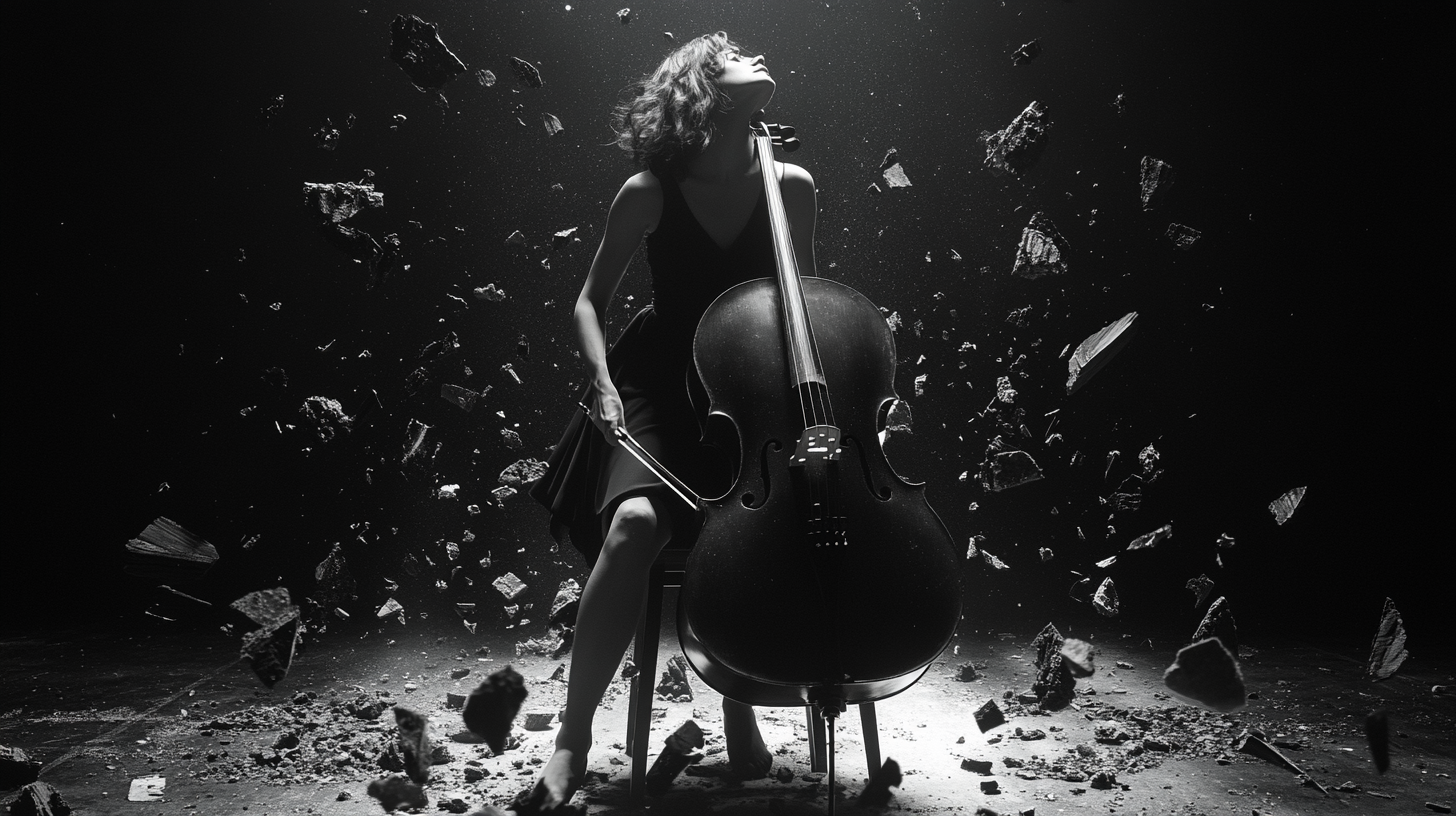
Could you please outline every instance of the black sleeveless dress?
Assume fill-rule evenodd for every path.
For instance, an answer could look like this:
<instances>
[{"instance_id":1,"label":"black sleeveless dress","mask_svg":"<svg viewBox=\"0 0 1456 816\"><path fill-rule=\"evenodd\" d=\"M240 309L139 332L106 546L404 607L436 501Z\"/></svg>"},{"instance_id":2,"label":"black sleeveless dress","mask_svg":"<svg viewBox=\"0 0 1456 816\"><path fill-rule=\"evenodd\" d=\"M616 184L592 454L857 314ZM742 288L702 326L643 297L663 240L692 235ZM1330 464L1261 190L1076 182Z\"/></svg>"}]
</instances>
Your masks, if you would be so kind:
<instances>
[{"instance_id":1,"label":"black sleeveless dress","mask_svg":"<svg viewBox=\"0 0 1456 816\"><path fill-rule=\"evenodd\" d=\"M767 205L762 196L743 230L726 249L720 248L692 214L672 172L654 172L662 186L663 206L657 229L645 239L653 286L653 303L634 316L607 354L608 371L621 396L627 431L665 466L702 495L715 498L732 486L726 455L701 443L702 423L706 415L706 401L689 399L689 387L698 388L692 358L692 342L700 317L720 294L740 282L774 276L776 268ZM548 460L548 471L529 493L551 512L551 534L559 541L567 537L592 566L601 552L605 528L619 501L634 496L662 496L656 505L673 513L674 546L691 546L701 519L622 447L609 445L597 427L577 409Z\"/></svg>"}]
</instances>

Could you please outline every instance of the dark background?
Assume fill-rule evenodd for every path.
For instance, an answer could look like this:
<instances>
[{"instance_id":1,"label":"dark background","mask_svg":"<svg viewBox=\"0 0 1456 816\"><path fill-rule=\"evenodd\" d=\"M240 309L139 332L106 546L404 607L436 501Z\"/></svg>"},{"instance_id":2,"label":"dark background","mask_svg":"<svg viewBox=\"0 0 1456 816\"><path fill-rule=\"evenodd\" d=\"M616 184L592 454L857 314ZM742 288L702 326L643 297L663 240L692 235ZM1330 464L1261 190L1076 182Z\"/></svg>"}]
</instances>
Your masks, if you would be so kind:
<instances>
[{"instance_id":1,"label":"dark background","mask_svg":"<svg viewBox=\"0 0 1456 816\"><path fill-rule=\"evenodd\" d=\"M998 629L1021 617L1075 627L1096 617L1066 592L1080 574L1115 576L1128 632L1165 623L1190 633L1199 616L1182 584L1202 572L1215 579L1249 637L1298 624L1314 635L1358 645L1371 635L1386 595L1405 613L1414 653L1432 649L1450 570L1442 527L1449 434L1440 407L1449 177L1423 90L1444 76L1403 11L1367 5L1357 15L1299 14L1258 5L1073 2L659 2L635 5L629 26L600 3L354 3L161 3L31 9L17 23L6 128L23 143L7 160L7 319L11 527L0 585L5 627L213 625L218 613L159 603L165 594L121 571L123 544L161 514L216 543L222 558L203 581L177 587L220 605L250 590L281 585L308 597L316 564L341 542L359 588L346 628L368 625L394 578L407 614L447 615L454 601L480 601L482 627L503 624L489 581L510 569L532 586L521 601L547 605L558 581L586 573L573 550L552 551L543 511L522 495L489 507L498 471L526 455L543 459L570 415L580 378L569 314L616 187L633 171L606 125L617 94L679 40L721 28L766 58L780 86L769 116L798 126L819 189L818 268L899 314L897 388L914 409L914 433L888 444L899 470L929 483L928 497L962 546L974 534L1012 569L966 563L968 627ZM386 205L351 222L375 235L398 233L408 267L371 291L364 270L321 236L303 202L302 183L359 180L369 168ZM977 415L1009 372L1036 440L1011 440L1037 458L1047 478L1003 493L982 493L974 477L995 428ZM390 21L399 12L429 19L470 70L444 87L445 110L387 59ZM1053 124L1047 152L1022 180L984 172L978 133L1002 128L1033 99L1047 104ZM1068 398L1061 349L1135 309L1140 333L1087 387ZM1021 228L1040 209L1073 246L1068 275L1031 281L1009 275ZM1164 468L1136 513L1109 520L1100 503L1151 442ZM353 433L322 445L298 410L314 394L338 399L357 419ZM1138 201L1138 159L1150 153L1179 171L1166 208L1144 214ZM462 349L417 397L404 390L423 346L455 331ZM410 478L398 466L410 418L443 444L432 473ZM1091 564L1171 520L1173 540L1100 571ZM651 296L640 256L612 309L617 327ZM888 148L896 147L914 187L866 193ZM435 396L441 381L494 390L469 414ZM1291 522L1276 527L1266 506L1288 488L1309 487ZM534 91L515 83L506 55L535 62L547 83ZM1202 230L1202 241L1183 253L1161 235L1171 220ZM470 529L462 572L450 580L442 546ZM320 150L312 134L329 119L343 132L336 151ZM1045 50L1031 65L1013 67L1011 51L1037 37ZM510 295L503 304L475 301L469 291L493 281ZM549 235L572 226L584 242L553 252ZM1058 409L1060 444L1041 444L1046 413ZM1213 539L1225 531L1239 542L1215 565ZM405 553L434 560L413 577L400 568ZM548 138L540 113L559 115L567 130ZM286 105L266 123L258 111L281 93ZM447 482L462 485L458 502L432 497ZM285 388L262 380L268 367L287 370ZM526 447L507 449L500 429L518 430ZM530 239L524 252L503 244L516 228ZM181 614L175 625L143 614L152 607ZM480 67L500 77L494 88L475 82ZM1122 452L1104 481L1106 452ZM1030 305L1024 326L1005 318Z\"/></svg>"}]
</instances>

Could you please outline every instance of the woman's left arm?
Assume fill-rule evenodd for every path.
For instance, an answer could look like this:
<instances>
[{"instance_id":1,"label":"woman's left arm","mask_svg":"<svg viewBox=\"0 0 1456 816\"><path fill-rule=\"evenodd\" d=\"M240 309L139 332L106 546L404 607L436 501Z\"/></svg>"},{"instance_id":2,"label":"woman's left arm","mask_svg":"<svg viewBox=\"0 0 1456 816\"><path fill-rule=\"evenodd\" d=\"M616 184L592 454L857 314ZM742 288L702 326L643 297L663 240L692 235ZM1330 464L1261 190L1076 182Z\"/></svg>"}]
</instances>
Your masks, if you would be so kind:
<instances>
[{"instance_id":1,"label":"woman's left arm","mask_svg":"<svg viewBox=\"0 0 1456 816\"><path fill-rule=\"evenodd\" d=\"M801 276L815 276L814 234L817 217L817 195L813 177L807 170L795 164L779 163L782 170L781 190L785 209L790 224L797 265Z\"/></svg>"}]
</instances>

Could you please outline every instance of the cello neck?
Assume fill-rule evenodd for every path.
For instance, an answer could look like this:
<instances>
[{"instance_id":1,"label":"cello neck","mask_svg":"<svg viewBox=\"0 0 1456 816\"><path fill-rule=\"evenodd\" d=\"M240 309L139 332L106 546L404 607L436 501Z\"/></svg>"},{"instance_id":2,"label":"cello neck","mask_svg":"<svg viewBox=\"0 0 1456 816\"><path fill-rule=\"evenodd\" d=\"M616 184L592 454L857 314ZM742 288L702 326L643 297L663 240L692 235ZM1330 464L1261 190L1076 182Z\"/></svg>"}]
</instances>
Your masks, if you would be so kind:
<instances>
[{"instance_id":1,"label":"cello neck","mask_svg":"<svg viewBox=\"0 0 1456 816\"><path fill-rule=\"evenodd\" d=\"M796 387L812 384L827 386L806 307L790 229L775 168L772 137L757 131L755 139L771 226L783 315L783 321L786 343Z\"/></svg>"}]
</instances>

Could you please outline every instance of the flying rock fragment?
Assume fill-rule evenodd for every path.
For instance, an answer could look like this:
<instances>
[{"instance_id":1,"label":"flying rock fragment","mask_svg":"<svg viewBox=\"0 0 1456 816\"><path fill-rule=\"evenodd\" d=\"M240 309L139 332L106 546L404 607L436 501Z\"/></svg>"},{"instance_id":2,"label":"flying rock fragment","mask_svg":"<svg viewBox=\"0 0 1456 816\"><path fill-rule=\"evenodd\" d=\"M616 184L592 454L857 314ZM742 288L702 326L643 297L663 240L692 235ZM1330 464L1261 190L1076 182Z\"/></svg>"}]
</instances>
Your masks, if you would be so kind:
<instances>
[{"instance_id":1,"label":"flying rock fragment","mask_svg":"<svg viewBox=\"0 0 1456 816\"><path fill-rule=\"evenodd\" d=\"M984 562L989 566L998 570L1009 570L1009 566L998 558L982 548L980 554Z\"/></svg>"},{"instance_id":2,"label":"flying rock fragment","mask_svg":"<svg viewBox=\"0 0 1456 816\"><path fill-rule=\"evenodd\" d=\"M413 15L397 15L391 24L391 41L389 57L405 71L417 88L423 92L438 91L453 78L466 70L466 66L440 39L437 24L428 23Z\"/></svg>"},{"instance_id":3,"label":"flying rock fragment","mask_svg":"<svg viewBox=\"0 0 1456 816\"><path fill-rule=\"evenodd\" d=\"M1038 40L1035 39L1019 47L1012 55L1013 63L1016 67L1027 64L1037 57L1041 52L1041 46Z\"/></svg>"},{"instance_id":4,"label":"flying rock fragment","mask_svg":"<svg viewBox=\"0 0 1456 816\"><path fill-rule=\"evenodd\" d=\"M426 808L429 803L426 795L420 786L402 774L395 773L371 781L367 788L368 795L377 800L387 813L402 807L415 808Z\"/></svg>"},{"instance_id":5,"label":"flying rock fragment","mask_svg":"<svg viewBox=\"0 0 1456 816\"><path fill-rule=\"evenodd\" d=\"M253 670L266 687L272 688L286 676L301 640L301 631L299 625L299 608L292 604L287 588L280 587L276 589L255 591L233 602L230 606L261 625L258 629L244 635L241 656L248 659Z\"/></svg>"},{"instance_id":6,"label":"flying rock fragment","mask_svg":"<svg viewBox=\"0 0 1456 816\"><path fill-rule=\"evenodd\" d=\"M533 88L540 88L544 84L539 71L535 66L524 60L508 55L508 60L514 73L521 84Z\"/></svg>"},{"instance_id":7,"label":"flying rock fragment","mask_svg":"<svg viewBox=\"0 0 1456 816\"><path fill-rule=\"evenodd\" d=\"M1183 648L1178 652L1174 663L1164 672L1163 683L1177 699L1223 713L1229 713L1241 709L1246 703L1245 687L1241 673L1234 657L1217 638L1206 638Z\"/></svg>"},{"instance_id":8,"label":"flying rock fragment","mask_svg":"<svg viewBox=\"0 0 1456 816\"><path fill-rule=\"evenodd\" d=\"M1231 654L1238 655L1238 639L1235 621L1226 598L1221 596L1210 605L1194 634L1193 640L1197 641L1212 637L1216 637Z\"/></svg>"},{"instance_id":9,"label":"flying rock fragment","mask_svg":"<svg viewBox=\"0 0 1456 816\"><path fill-rule=\"evenodd\" d=\"M858 800L861 806L878 808L887 806L892 796L890 787L900 787L903 782L903 775L897 762L893 759L887 758L880 768L868 782L862 790Z\"/></svg>"},{"instance_id":10,"label":"flying rock fragment","mask_svg":"<svg viewBox=\"0 0 1456 816\"><path fill-rule=\"evenodd\" d=\"M1149 211L1164 204L1169 189L1173 186L1175 174L1171 165L1149 156L1143 156L1140 166L1140 188L1143 211Z\"/></svg>"},{"instance_id":11,"label":"flying rock fragment","mask_svg":"<svg viewBox=\"0 0 1456 816\"><path fill-rule=\"evenodd\" d=\"M397 741L399 753L403 758L404 770L411 780L421 785L429 781L431 761L431 746L429 736L428 719L423 715L407 707L398 705L393 708L398 732Z\"/></svg>"},{"instance_id":12,"label":"flying rock fragment","mask_svg":"<svg viewBox=\"0 0 1456 816\"><path fill-rule=\"evenodd\" d=\"M1306 492L1307 487L1297 487L1288 491L1269 505L1269 509L1277 524L1281 526L1291 518Z\"/></svg>"},{"instance_id":13,"label":"flying rock fragment","mask_svg":"<svg viewBox=\"0 0 1456 816\"><path fill-rule=\"evenodd\" d=\"M313 599L325 608L337 607L353 599L356 588L356 582L348 568L341 545L336 543L327 557L316 566L315 578L318 583L312 594Z\"/></svg>"},{"instance_id":14,"label":"flying rock fragment","mask_svg":"<svg viewBox=\"0 0 1456 816\"><path fill-rule=\"evenodd\" d=\"M1050 124L1045 105L1033 100L1005 129L995 132L983 132L979 140L985 145L986 153L983 166L997 177L1007 172L1015 176L1027 171L1044 150Z\"/></svg>"},{"instance_id":15,"label":"flying rock fragment","mask_svg":"<svg viewBox=\"0 0 1456 816\"><path fill-rule=\"evenodd\" d=\"M441 390L440 395L442 399L453 404L467 412L472 411L479 399L483 394L464 387L451 384L441 384Z\"/></svg>"},{"instance_id":16,"label":"flying rock fragment","mask_svg":"<svg viewBox=\"0 0 1456 816\"><path fill-rule=\"evenodd\" d=\"M622 8L617 13L619 20L622 25L628 25L632 20L631 8Z\"/></svg>"},{"instance_id":17,"label":"flying rock fragment","mask_svg":"<svg viewBox=\"0 0 1456 816\"><path fill-rule=\"evenodd\" d=\"M973 715L980 732L983 733L1007 723L1004 715L994 700L989 700L975 711Z\"/></svg>"},{"instance_id":18,"label":"flying rock fragment","mask_svg":"<svg viewBox=\"0 0 1456 816\"><path fill-rule=\"evenodd\" d=\"M983 463L979 474L983 489L993 492L997 492L1041 479L1042 474L1034 459L1026 451L1016 450L1004 450L1007 446L1001 438L997 437L987 448L987 456Z\"/></svg>"},{"instance_id":19,"label":"flying rock fragment","mask_svg":"<svg viewBox=\"0 0 1456 816\"><path fill-rule=\"evenodd\" d=\"M1035 663L1037 673L1031 689L1044 709L1051 710L1063 708L1071 701L1075 681L1070 667L1066 665L1062 652L1065 641L1053 624L1048 623L1032 642L1030 647L1036 651Z\"/></svg>"},{"instance_id":20,"label":"flying rock fragment","mask_svg":"<svg viewBox=\"0 0 1456 816\"><path fill-rule=\"evenodd\" d=\"M51 785L45 782L35 781L23 786L17 793L16 798L7 801L9 812L12 816L71 816L73 809Z\"/></svg>"},{"instance_id":21,"label":"flying rock fragment","mask_svg":"<svg viewBox=\"0 0 1456 816\"><path fill-rule=\"evenodd\" d=\"M1380 623L1372 643L1371 652L1367 667L1367 675L1376 680L1385 680L1392 676L1409 655L1405 648L1406 636L1401 617L1391 598L1386 598Z\"/></svg>"},{"instance_id":22,"label":"flying rock fragment","mask_svg":"<svg viewBox=\"0 0 1456 816\"><path fill-rule=\"evenodd\" d=\"M519 487L538 481L545 475L548 465L544 462L531 458L520 460L504 469L498 476L499 483Z\"/></svg>"},{"instance_id":23,"label":"flying rock fragment","mask_svg":"<svg viewBox=\"0 0 1456 816\"><path fill-rule=\"evenodd\" d=\"M497 78L495 74L489 70L485 69L479 69L475 75L480 85L486 87L490 87L496 84Z\"/></svg>"},{"instance_id":24,"label":"flying rock fragment","mask_svg":"<svg viewBox=\"0 0 1456 816\"><path fill-rule=\"evenodd\" d=\"M890 188L907 187L912 185L903 167L899 161L897 148L890 148L882 160L881 173Z\"/></svg>"},{"instance_id":25,"label":"flying rock fragment","mask_svg":"<svg viewBox=\"0 0 1456 816\"><path fill-rule=\"evenodd\" d=\"M1255 735L1247 734L1242 738L1236 750L1242 753L1262 759L1285 768L1296 774L1304 777L1316 788L1328 796L1328 791L1311 777L1299 766L1288 758L1276 748Z\"/></svg>"},{"instance_id":26,"label":"flying rock fragment","mask_svg":"<svg viewBox=\"0 0 1456 816\"><path fill-rule=\"evenodd\" d=\"M375 190L371 182L306 183L303 187L305 203L309 209L317 211L328 224L337 224L349 219L364 209L382 208L384 204L384 194Z\"/></svg>"},{"instance_id":27,"label":"flying rock fragment","mask_svg":"<svg viewBox=\"0 0 1456 816\"><path fill-rule=\"evenodd\" d=\"M1099 586L1092 600L1093 607L1098 613L1108 617L1115 617L1120 612L1120 605L1113 579L1109 576Z\"/></svg>"},{"instance_id":28,"label":"flying rock fragment","mask_svg":"<svg viewBox=\"0 0 1456 816\"><path fill-rule=\"evenodd\" d=\"M549 136L555 136L565 129L559 118L552 114L543 112L541 116L544 128Z\"/></svg>"},{"instance_id":29,"label":"flying rock fragment","mask_svg":"<svg viewBox=\"0 0 1456 816\"><path fill-rule=\"evenodd\" d=\"M504 753L512 723L527 695L523 677L509 665L488 676L470 695L465 704L462 716L465 725L471 732L484 739L494 754Z\"/></svg>"},{"instance_id":30,"label":"flying rock fragment","mask_svg":"<svg viewBox=\"0 0 1456 816\"><path fill-rule=\"evenodd\" d=\"M1095 671L1093 647L1090 643L1077 639L1067 638L1062 641L1060 648L1060 652L1064 664L1073 678L1091 677Z\"/></svg>"},{"instance_id":31,"label":"flying rock fragment","mask_svg":"<svg viewBox=\"0 0 1456 816\"><path fill-rule=\"evenodd\" d=\"M1071 355L1068 362L1069 377L1066 386L1069 395L1080 389L1114 357L1131 339L1138 312L1130 312L1087 338L1083 341Z\"/></svg>"},{"instance_id":32,"label":"flying rock fragment","mask_svg":"<svg viewBox=\"0 0 1456 816\"><path fill-rule=\"evenodd\" d=\"M1192 247L1201 237L1200 231L1179 223L1174 222L1169 224L1164 236L1173 242L1175 249L1186 250Z\"/></svg>"},{"instance_id":33,"label":"flying rock fragment","mask_svg":"<svg viewBox=\"0 0 1456 816\"><path fill-rule=\"evenodd\" d=\"M344 413L342 405L338 400L320 396L307 397L299 411L312 424L321 442L326 443L332 441L338 434L351 432L353 425L353 418Z\"/></svg>"},{"instance_id":34,"label":"flying rock fragment","mask_svg":"<svg viewBox=\"0 0 1456 816\"><path fill-rule=\"evenodd\" d=\"M1066 240L1044 213L1036 211L1022 232L1013 267L1012 274L1031 279L1036 279L1049 274L1062 274L1067 272L1067 259L1070 249Z\"/></svg>"},{"instance_id":35,"label":"flying rock fragment","mask_svg":"<svg viewBox=\"0 0 1456 816\"><path fill-rule=\"evenodd\" d=\"M36 781L43 764L39 761L31 758L23 749L0 745L0 790L10 790Z\"/></svg>"},{"instance_id":36,"label":"flying rock fragment","mask_svg":"<svg viewBox=\"0 0 1456 816\"><path fill-rule=\"evenodd\" d=\"M124 557L124 571L132 576L171 582L181 582L201 578L220 557L216 547L202 538L188 531L175 522L164 517L159 517L134 538L126 543Z\"/></svg>"},{"instance_id":37,"label":"flying rock fragment","mask_svg":"<svg viewBox=\"0 0 1456 816\"><path fill-rule=\"evenodd\" d=\"M474 288L473 293L478 300L494 302L502 302L506 297L506 293L496 287L494 283L489 283L484 287Z\"/></svg>"},{"instance_id":38,"label":"flying rock fragment","mask_svg":"<svg viewBox=\"0 0 1456 816\"><path fill-rule=\"evenodd\" d=\"M663 793L687 766L702 759L704 755L697 751L705 746L704 735L700 727L692 720L688 720L666 739L663 749L647 772L646 779L646 787L650 792Z\"/></svg>"},{"instance_id":39,"label":"flying rock fragment","mask_svg":"<svg viewBox=\"0 0 1456 816\"><path fill-rule=\"evenodd\" d=\"M1195 578L1189 579L1186 585L1187 589L1195 595L1195 609L1203 604L1214 585L1214 581L1204 574Z\"/></svg>"},{"instance_id":40,"label":"flying rock fragment","mask_svg":"<svg viewBox=\"0 0 1456 816\"><path fill-rule=\"evenodd\" d=\"M513 600L523 592L528 586L511 572L507 572L492 582L492 586L498 590L508 600Z\"/></svg>"},{"instance_id":41,"label":"flying rock fragment","mask_svg":"<svg viewBox=\"0 0 1456 816\"><path fill-rule=\"evenodd\" d=\"M1141 535L1129 543L1126 550L1130 551L1153 548L1165 540L1170 539L1172 535L1172 523L1170 522L1151 532Z\"/></svg>"},{"instance_id":42,"label":"flying rock fragment","mask_svg":"<svg viewBox=\"0 0 1456 816\"><path fill-rule=\"evenodd\" d=\"M578 226L554 232L552 239L552 250L559 250L572 243L581 241L575 235L578 231Z\"/></svg>"}]
</instances>

